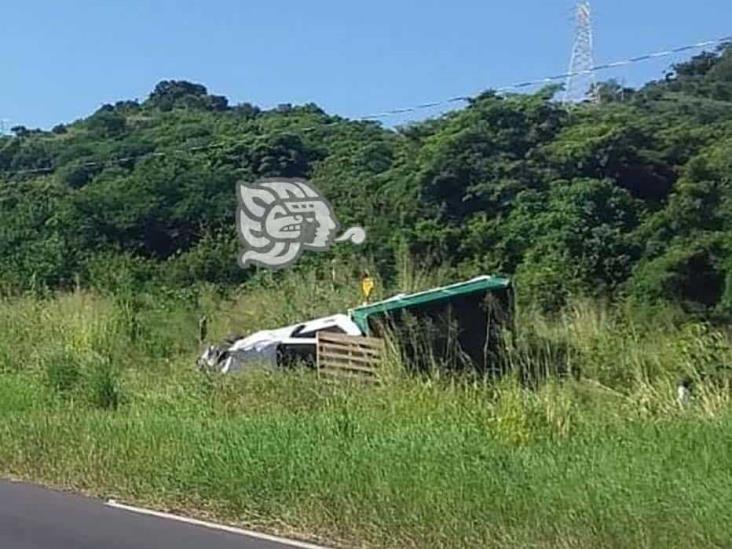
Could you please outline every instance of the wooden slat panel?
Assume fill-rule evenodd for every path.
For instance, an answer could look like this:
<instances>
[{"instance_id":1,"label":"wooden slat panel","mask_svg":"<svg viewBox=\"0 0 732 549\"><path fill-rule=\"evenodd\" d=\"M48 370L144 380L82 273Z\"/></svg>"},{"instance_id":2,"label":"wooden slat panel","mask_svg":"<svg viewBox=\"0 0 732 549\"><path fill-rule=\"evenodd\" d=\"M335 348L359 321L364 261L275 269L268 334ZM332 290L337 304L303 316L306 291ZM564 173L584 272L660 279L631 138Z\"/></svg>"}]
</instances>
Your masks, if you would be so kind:
<instances>
[{"instance_id":1,"label":"wooden slat panel","mask_svg":"<svg viewBox=\"0 0 732 549\"><path fill-rule=\"evenodd\" d=\"M336 348L326 345L320 345L319 349L322 355L335 359L351 359L362 362L373 363L379 363L382 358L383 354L370 354L362 353L357 350L351 350L340 348Z\"/></svg>"},{"instance_id":2,"label":"wooden slat panel","mask_svg":"<svg viewBox=\"0 0 732 549\"><path fill-rule=\"evenodd\" d=\"M324 342L335 343L340 342L349 345L356 345L371 346L379 348L384 348L384 342L382 339L362 336L353 336L330 332L319 332L317 335L318 339Z\"/></svg>"},{"instance_id":3,"label":"wooden slat panel","mask_svg":"<svg viewBox=\"0 0 732 549\"><path fill-rule=\"evenodd\" d=\"M385 347L384 341L376 338L370 338L325 332L317 334L317 362L318 372L328 377L340 377L346 379L360 379L366 381L378 381L378 366L380 365Z\"/></svg>"},{"instance_id":4,"label":"wooden slat panel","mask_svg":"<svg viewBox=\"0 0 732 549\"><path fill-rule=\"evenodd\" d=\"M351 365L330 363L321 371L336 371L351 372L355 374L362 374L368 376L377 376L378 372L376 368L363 367Z\"/></svg>"},{"instance_id":5,"label":"wooden slat panel","mask_svg":"<svg viewBox=\"0 0 732 549\"><path fill-rule=\"evenodd\" d=\"M378 368L382 361L376 359L366 360L356 357L351 357L339 355L332 355L325 351L321 351L320 356L321 363L326 364L352 364L355 366L359 366L363 368Z\"/></svg>"},{"instance_id":6,"label":"wooden slat panel","mask_svg":"<svg viewBox=\"0 0 732 549\"><path fill-rule=\"evenodd\" d=\"M381 356L383 353L383 349L377 349L370 347L364 347L356 345L350 346L340 343L336 344L319 342L320 345L336 352L374 356Z\"/></svg>"},{"instance_id":7,"label":"wooden slat panel","mask_svg":"<svg viewBox=\"0 0 732 549\"><path fill-rule=\"evenodd\" d=\"M334 355L351 357L349 356L358 357L364 359L380 360L383 355L383 352L370 351L366 352L358 348L350 348L338 346L334 346L327 344L319 344L321 351L326 351Z\"/></svg>"},{"instance_id":8,"label":"wooden slat panel","mask_svg":"<svg viewBox=\"0 0 732 549\"><path fill-rule=\"evenodd\" d=\"M345 360L325 360L323 363L323 368L337 368L347 370L359 370L363 372L371 372L375 373L379 368L373 364L367 364L352 362Z\"/></svg>"},{"instance_id":9,"label":"wooden slat panel","mask_svg":"<svg viewBox=\"0 0 732 549\"><path fill-rule=\"evenodd\" d=\"M331 343L326 341L318 340L318 345L322 348L327 348L337 353L350 354L365 356L381 356L385 352L383 348L366 347L355 343L351 345L345 344L343 342L335 343Z\"/></svg>"},{"instance_id":10,"label":"wooden slat panel","mask_svg":"<svg viewBox=\"0 0 732 549\"><path fill-rule=\"evenodd\" d=\"M349 359L348 357L334 357L322 352L321 357L321 366L325 367L331 364L343 365L347 365L351 364L358 367L373 369L377 369L380 365L380 361L369 361Z\"/></svg>"},{"instance_id":11,"label":"wooden slat panel","mask_svg":"<svg viewBox=\"0 0 732 549\"><path fill-rule=\"evenodd\" d=\"M321 349L321 363L344 363L346 364L351 363L362 366L375 368L379 366L381 361L375 358L367 359L359 357L349 357L346 355L335 355Z\"/></svg>"}]
</instances>

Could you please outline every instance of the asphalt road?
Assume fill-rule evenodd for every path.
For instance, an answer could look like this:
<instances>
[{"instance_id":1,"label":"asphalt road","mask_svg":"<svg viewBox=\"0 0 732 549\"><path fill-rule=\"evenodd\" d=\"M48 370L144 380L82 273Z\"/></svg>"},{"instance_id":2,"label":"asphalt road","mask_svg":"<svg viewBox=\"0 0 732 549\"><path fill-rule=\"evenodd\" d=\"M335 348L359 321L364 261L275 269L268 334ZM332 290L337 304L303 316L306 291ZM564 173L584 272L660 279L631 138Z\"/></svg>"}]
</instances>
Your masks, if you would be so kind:
<instances>
[{"instance_id":1,"label":"asphalt road","mask_svg":"<svg viewBox=\"0 0 732 549\"><path fill-rule=\"evenodd\" d=\"M103 501L55 491L22 483L0 481L0 549L221 549L291 549L293 545L255 538L162 518L140 514L107 506Z\"/></svg>"}]
</instances>

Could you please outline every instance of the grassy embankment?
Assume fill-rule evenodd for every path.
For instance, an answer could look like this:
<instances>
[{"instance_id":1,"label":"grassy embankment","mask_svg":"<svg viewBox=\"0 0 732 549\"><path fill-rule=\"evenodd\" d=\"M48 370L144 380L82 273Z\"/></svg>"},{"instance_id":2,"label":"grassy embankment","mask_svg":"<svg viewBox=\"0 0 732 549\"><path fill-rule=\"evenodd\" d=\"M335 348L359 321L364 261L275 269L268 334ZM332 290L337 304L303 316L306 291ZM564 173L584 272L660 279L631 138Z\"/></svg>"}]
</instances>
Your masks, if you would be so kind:
<instances>
[{"instance_id":1,"label":"grassy embankment","mask_svg":"<svg viewBox=\"0 0 732 549\"><path fill-rule=\"evenodd\" d=\"M532 391L508 379L496 385L475 379L411 379L394 373L382 387L323 385L307 372L245 375L226 379L208 378L194 371L197 311L173 298L143 301L78 292L48 299L16 298L2 302L0 318L0 474L268 530L365 546L598 547L720 547L732 545L732 418L729 388L711 381L701 385L687 410L675 403L675 382L680 374L732 362L732 348L726 335L699 323L683 321L667 310L646 314L627 308L609 310L598 304L580 302L552 320L525 311L518 320L523 340L529 332L541 338L540 347L521 345L513 353L514 363L553 368L558 360L582 368L581 380L551 380ZM325 289L315 279L292 276L277 286L248 291L233 302L217 302L210 296L199 303L213 317L212 336L219 337L234 329L249 330L345 309L353 297L351 288Z\"/></svg>"}]
</instances>

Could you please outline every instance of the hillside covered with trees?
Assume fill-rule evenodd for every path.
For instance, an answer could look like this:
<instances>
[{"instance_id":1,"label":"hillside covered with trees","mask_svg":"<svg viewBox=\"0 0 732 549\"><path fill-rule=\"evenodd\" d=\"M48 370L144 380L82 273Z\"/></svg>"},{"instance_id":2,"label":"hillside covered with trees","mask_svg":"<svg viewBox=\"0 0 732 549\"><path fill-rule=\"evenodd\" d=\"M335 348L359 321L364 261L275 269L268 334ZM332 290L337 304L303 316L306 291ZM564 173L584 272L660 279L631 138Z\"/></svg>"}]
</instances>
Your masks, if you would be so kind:
<instances>
[{"instance_id":1,"label":"hillside covered with trees","mask_svg":"<svg viewBox=\"0 0 732 549\"><path fill-rule=\"evenodd\" d=\"M299 265L328 264L335 254L346 262L375 264L382 276L389 277L399 252L406 249L424 265L441 265L462 277L484 272L514 275L523 297L552 310L571 295L630 296L643 300L672 300L692 310L727 315L732 307L732 48L696 56L639 89L625 89L612 81L599 85L600 104L567 108L553 99L558 88L546 88L534 94L501 96L489 91L473 99L467 107L434 119L392 130L374 122L352 121L329 115L313 104L262 110L250 104L229 105L227 98L210 94L203 85L179 81L161 81L144 102L123 101L103 106L89 117L45 131L17 127L0 141L0 284L4 292L126 282L180 286L201 282L229 285L245 282L255 272L236 265L235 182L267 176L309 177L330 199L342 225L361 224L369 231L365 246L338 245L328 254L305 254Z\"/></svg>"}]
</instances>

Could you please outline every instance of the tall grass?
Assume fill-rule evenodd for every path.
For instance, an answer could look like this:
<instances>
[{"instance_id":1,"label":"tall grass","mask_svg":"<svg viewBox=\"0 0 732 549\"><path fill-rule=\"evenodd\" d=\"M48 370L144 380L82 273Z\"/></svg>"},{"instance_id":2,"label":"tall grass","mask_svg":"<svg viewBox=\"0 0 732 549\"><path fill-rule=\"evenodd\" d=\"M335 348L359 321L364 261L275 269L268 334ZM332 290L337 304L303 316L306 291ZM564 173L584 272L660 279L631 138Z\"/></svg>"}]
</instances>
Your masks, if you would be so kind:
<instances>
[{"instance_id":1,"label":"tall grass","mask_svg":"<svg viewBox=\"0 0 732 549\"><path fill-rule=\"evenodd\" d=\"M204 311L211 319L211 337L277 326L347 309L360 301L357 284L338 283L314 272L266 278L257 286L227 298L205 290L194 299L172 295L106 296L79 291L54 297L5 299L0 306L0 473L115 498L342 545L385 547L720 547L732 545L732 419L725 366L732 363L729 334L719 328L681 318L671 309L648 314L634 308L579 301L553 319L528 310L519 311L517 337L507 353L511 372L500 381L460 375L409 376L397 363L382 386L321 383L309 371L257 372L226 378L201 374L194 369L198 316ZM676 381L685 374L698 380L689 406L676 402ZM410 278L416 284L429 279L422 275Z\"/></svg>"}]
</instances>

